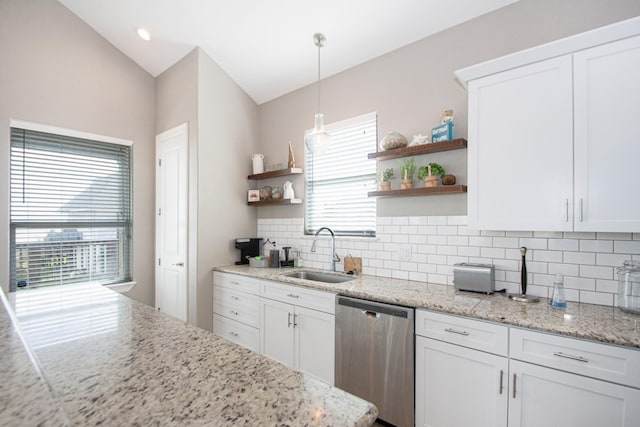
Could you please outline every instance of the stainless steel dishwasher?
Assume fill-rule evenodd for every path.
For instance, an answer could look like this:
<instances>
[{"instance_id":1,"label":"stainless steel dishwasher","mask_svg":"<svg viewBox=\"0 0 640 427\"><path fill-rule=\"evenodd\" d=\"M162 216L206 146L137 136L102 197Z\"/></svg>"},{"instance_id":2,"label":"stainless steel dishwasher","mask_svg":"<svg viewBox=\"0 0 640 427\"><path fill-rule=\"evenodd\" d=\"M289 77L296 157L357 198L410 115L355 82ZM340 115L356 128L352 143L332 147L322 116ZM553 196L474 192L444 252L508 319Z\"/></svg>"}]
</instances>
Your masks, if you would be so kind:
<instances>
[{"instance_id":1,"label":"stainless steel dishwasher","mask_svg":"<svg viewBox=\"0 0 640 427\"><path fill-rule=\"evenodd\" d=\"M375 404L379 412L379 419L399 427L414 426L414 310L410 308L374 302L341 296L337 296L335 313L336 333L335 385L340 388Z\"/></svg>"}]
</instances>

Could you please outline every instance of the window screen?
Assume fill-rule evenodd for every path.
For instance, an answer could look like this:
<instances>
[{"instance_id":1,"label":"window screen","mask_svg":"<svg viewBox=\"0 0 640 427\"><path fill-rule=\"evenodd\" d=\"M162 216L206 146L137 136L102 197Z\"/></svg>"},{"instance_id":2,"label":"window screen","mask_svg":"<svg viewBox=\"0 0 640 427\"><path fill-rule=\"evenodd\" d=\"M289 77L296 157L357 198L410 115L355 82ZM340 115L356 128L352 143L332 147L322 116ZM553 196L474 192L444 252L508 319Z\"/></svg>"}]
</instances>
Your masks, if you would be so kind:
<instances>
[{"instance_id":1,"label":"window screen","mask_svg":"<svg viewBox=\"0 0 640 427\"><path fill-rule=\"evenodd\" d=\"M332 138L332 144L325 153L311 155L307 151L305 161L305 234L312 234L319 228L325 226L330 228L338 235L365 236L375 236L376 214L376 199L367 197L367 193L376 189L376 162L367 158L368 153L376 152L377 131L376 114L371 113L362 116L326 126Z\"/></svg>"},{"instance_id":2,"label":"window screen","mask_svg":"<svg viewBox=\"0 0 640 427\"><path fill-rule=\"evenodd\" d=\"M16 128L11 128L10 171L10 289L92 281L107 284L131 281L130 257L132 216L131 211L131 147L127 146Z\"/></svg>"}]
</instances>

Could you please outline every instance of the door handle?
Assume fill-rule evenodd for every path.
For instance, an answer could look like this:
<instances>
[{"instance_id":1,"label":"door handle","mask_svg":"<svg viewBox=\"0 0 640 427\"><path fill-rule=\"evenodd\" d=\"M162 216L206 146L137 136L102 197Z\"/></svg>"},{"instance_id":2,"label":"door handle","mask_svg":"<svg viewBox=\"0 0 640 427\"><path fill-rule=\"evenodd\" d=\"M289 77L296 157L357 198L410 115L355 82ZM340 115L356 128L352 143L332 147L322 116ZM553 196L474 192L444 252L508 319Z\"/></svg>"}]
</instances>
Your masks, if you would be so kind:
<instances>
[{"instance_id":1,"label":"door handle","mask_svg":"<svg viewBox=\"0 0 640 427\"><path fill-rule=\"evenodd\" d=\"M290 313L288 313L288 327L291 327L292 324L291 319L292 314Z\"/></svg>"},{"instance_id":2,"label":"door handle","mask_svg":"<svg viewBox=\"0 0 640 427\"><path fill-rule=\"evenodd\" d=\"M513 397L515 400L516 396L516 375L514 372L513 377Z\"/></svg>"},{"instance_id":3,"label":"door handle","mask_svg":"<svg viewBox=\"0 0 640 427\"><path fill-rule=\"evenodd\" d=\"M503 383L504 371L502 370L500 370L499 388L499 394L501 395L503 392Z\"/></svg>"},{"instance_id":4,"label":"door handle","mask_svg":"<svg viewBox=\"0 0 640 427\"><path fill-rule=\"evenodd\" d=\"M184 266L184 262L177 262L179 263L174 263L173 266L183 267Z\"/></svg>"},{"instance_id":5,"label":"door handle","mask_svg":"<svg viewBox=\"0 0 640 427\"><path fill-rule=\"evenodd\" d=\"M298 326L297 319L297 314L294 313L293 318L293 326L294 328Z\"/></svg>"}]
</instances>

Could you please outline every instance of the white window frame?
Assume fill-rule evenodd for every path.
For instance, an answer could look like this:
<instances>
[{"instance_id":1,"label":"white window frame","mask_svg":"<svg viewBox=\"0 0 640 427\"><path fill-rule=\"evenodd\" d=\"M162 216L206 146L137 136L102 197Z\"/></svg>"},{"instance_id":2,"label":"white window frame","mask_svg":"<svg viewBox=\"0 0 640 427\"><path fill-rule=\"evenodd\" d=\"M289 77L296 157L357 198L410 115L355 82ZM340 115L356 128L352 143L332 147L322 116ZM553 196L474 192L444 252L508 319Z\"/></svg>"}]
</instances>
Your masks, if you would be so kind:
<instances>
[{"instance_id":1,"label":"white window frame","mask_svg":"<svg viewBox=\"0 0 640 427\"><path fill-rule=\"evenodd\" d=\"M130 184L131 212L130 229L131 235L133 232L133 150L134 142L131 140L65 128L27 121L14 119L9 119L9 129L16 128L53 134L68 137L78 138L126 146L130 147L131 151L130 155L131 169ZM126 292L131 290L137 283L132 278L131 280L103 285L119 292ZM129 277L133 278L133 235L129 239ZM10 283L10 290L15 290L16 283ZM10 168L9 166L8 175L9 183L11 178ZM8 194L9 199L12 194ZM11 276L11 270L8 275Z\"/></svg>"},{"instance_id":2,"label":"white window frame","mask_svg":"<svg viewBox=\"0 0 640 427\"><path fill-rule=\"evenodd\" d=\"M319 227L325 226L330 228L339 236L364 237L376 237L376 198L367 196L368 192L376 190L376 161L367 158L368 153L375 152L377 143L377 113L373 112L342 121L329 124L325 126L326 131L332 136L332 144L326 153L317 154L305 153L305 206L304 233L308 235L315 233ZM340 150L341 144L358 143L348 141L354 138L347 135L349 128L363 127L363 131L368 127L371 131L371 122L373 122L373 135L368 134L362 140L363 147L355 152L359 159L351 159L350 162L361 161L360 166L354 163L355 174L347 177L343 173L341 179L334 179L322 173L332 166L329 162L333 162L339 172L348 172L345 164L339 161L344 158L337 152L332 150ZM339 206L343 203L347 204L353 197L367 204L360 210L356 209L352 211L350 215L344 215L349 209L343 205L344 211L339 209L335 212L325 212L325 208L321 204L317 204L318 197L326 198L325 205L330 206ZM331 187L339 188L338 191L351 195L352 198L341 199L329 193ZM364 215L362 220L353 219L353 215ZM305 131L305 140L312 129ZM319 196L314 195L314 191L318 192ZM361 184L362 190L356 187ZM358 225L359 220L363 226Z\"/></svg>"}]
</instances>

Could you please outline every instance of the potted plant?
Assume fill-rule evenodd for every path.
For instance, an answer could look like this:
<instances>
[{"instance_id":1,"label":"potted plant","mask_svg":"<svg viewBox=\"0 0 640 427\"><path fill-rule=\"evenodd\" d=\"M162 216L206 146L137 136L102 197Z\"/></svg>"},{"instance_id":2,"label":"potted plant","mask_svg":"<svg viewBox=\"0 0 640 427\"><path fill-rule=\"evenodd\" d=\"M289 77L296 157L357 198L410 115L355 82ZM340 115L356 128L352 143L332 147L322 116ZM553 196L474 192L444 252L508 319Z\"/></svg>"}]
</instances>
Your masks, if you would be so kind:
<instances>
[{"instance_id":1,"label":"potted plant","mask_svg":"<svg viewBox=\"0 0 640 427\"><path fill-rule=\"evenodd\" d=\"M401 181L401 189L408 189L413 187L413 177L415 173L416 169L414 159L415 158L411 157L403 160L398 163L400 163Z\"/></svg>"},{"instance_id":2,"label":"potted plant","mask_svg":"<svg viewBox=\"0 0 640 427\"><path fill-rule=\"evenodd\" d=\"M391 189L391 185L390 181L394 176L394 171L392 168L388 168L383 172L379 172L378 174L379 186L381 191L386 191Z\"/></svg>"},{"instance_id":3,"label":"potted plant","mask_svg":"<svg viewBox=\"0 0 640 427\"><path fill-rule=\"evenodd\" d=\"M445 175L445 171L443 167L437 163L432 162L428 164L420 167L418 171L418 178L424 181L424 187L436 187L438 184L438 177L441 177Z\"/></svg>"}]
</instances>

